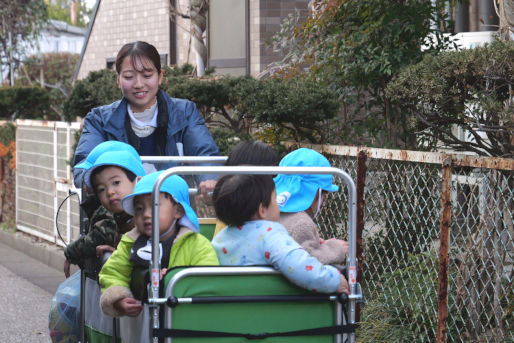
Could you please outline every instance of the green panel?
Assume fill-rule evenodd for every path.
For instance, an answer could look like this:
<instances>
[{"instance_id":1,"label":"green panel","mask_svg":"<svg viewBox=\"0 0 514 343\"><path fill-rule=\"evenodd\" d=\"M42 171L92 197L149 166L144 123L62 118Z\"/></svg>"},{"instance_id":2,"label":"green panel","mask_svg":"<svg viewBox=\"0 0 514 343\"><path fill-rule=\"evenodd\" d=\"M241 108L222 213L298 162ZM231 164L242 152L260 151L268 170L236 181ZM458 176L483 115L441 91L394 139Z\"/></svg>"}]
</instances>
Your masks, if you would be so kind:
<instances>
[{"instance_id":1,"label":"green panel","mask_svg":"<svg viewBox=\"0 0 514 343\"><path fill-rule=\"evenodd\" d=\"M200 224L200 233L206 237L209 241L211 241L214 234L215 226L215 224Z\"/></svg>"},{"instance_id":2,"label":"green panel","mask_svg":"<svg viewBox=\"0 0 514 343\"><path fill-rule=\"evenodd\" d=\"M112 343L114 338L110 335L101 332L89 326L85 326L85 332L86 340L91 343ZM120 339L118 337L118 343L122 343Z\"/></svg>"},{"instance_id":3,"label":"green panel","mask_svg":"<svg viewBox=\"0 0 514 343\"><path fill-rule=\"evenodd\" d=\"M335 302L308 302L300 303L280 302L278 303L246 303L224 304L180 304L173 310L172 321L174 329L181 329L219 331L247 333L283 332L335 325L334 318L334 312ZM258 276L193 276L184 278L175 287L174 295L178 297L213 296L260 295L288 295L307 294L311 293L290 283L281 275L260 275ZM317 336L274 337L251 341L268 343L275 342L333 342L333 336ZM172 342L188 343L227 342L232 343L249 341L245 338L174 338ZM165 284L167 284L174 271L165 276Z\"/></svg>"}]
</instances>

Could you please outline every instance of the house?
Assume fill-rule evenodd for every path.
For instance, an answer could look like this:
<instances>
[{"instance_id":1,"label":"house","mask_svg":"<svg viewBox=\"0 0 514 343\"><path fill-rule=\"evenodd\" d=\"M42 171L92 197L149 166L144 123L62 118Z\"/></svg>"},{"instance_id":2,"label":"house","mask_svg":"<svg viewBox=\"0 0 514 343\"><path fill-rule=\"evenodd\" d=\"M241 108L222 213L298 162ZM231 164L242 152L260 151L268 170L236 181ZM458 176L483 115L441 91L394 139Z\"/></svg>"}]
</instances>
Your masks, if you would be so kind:
<instances>
[{"instance_id":1,"label":"house","mask_svg":"<svg viewBox=\"0 0 514 343\"><path fill-rule=\"evenodd\" d=\"M144 40L154 45L160 53L162 64L167 65L190 63L196 66L196 53L192 45L191 24L190 20L177 16L175 21L170 14L173 7L180 13L188 13L189 0L148 0L143 2L136 0L96 0L86 39L75 74L75 79L82 79L91 71L113 67L118 50L126 43L138 40ZM215 67L217 73L224 74L257 76L269 63L280 59L266 43L279 30L282 19L298 8L303 16L307 16L308 0L211 0L207 17L207 27L203 38L208 51L207 67Z\"/></svg>"},{"instance_id":2,"label":"house","mask_svg":"<svg viewBox=\"0 0 514 343\"><path fill-rule=\"evenodd\" d=\"M49 20L45 27L42 30L39 36L35 42L25 44L24 56L38 55L42 53L57 52L67 52L79 54L82 50L82 48L87 31L87 29L71 25L63 21ZM8 64L2 65L0 63L0 81L4 80L4 76L6 81L10 77ZM14 84L14 74L12 79L9 83Z\"/></svg>"},{"instance_id":3,"label":"house","mask_svg":"<svg viewBox=\"0 0 514 343\"><path fill-rule=\"evenodd\" d=\"M49 20L48 24L42 32L38 40L36 48L32 50L32 53L63 52L67 52L80 54L87 31L87 29L71 25L63 21Z\"/></svg>"}]
</instances>

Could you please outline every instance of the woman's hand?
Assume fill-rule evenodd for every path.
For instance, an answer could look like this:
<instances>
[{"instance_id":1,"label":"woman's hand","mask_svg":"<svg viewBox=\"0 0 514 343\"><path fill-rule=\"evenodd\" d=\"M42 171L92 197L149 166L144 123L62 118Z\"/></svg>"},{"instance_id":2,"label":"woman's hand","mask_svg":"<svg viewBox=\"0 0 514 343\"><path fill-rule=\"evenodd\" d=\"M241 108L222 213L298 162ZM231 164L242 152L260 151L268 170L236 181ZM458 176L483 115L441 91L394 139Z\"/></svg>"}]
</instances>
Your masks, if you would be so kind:
<instances>
[{"instance_id":1,"label":"woman's hand","mask_svg":"<svg viewBox=\"0 0 514 343\"><path fill-rule=\"evenodd\" d=\"M114 303L114 307L120 312L124 315L132 317L135 317L139 315L143 308L143 307L139 301L133 298L131 298L127 297L119 300Z\"/></svg>"},{"instance_id":2,"label":"woman's hand","mask_svg":"<svg viewBox=\"0 0 514 343\"><path fill-rule=\"evenodd\" d=\"M204 181L199 184L197 200L198 199L202 200L206 202L212 197L208 194L211 193L214 189L216 185L217 181L218 180L207 180L205 181Z\"/></svg>"}]
</instances>

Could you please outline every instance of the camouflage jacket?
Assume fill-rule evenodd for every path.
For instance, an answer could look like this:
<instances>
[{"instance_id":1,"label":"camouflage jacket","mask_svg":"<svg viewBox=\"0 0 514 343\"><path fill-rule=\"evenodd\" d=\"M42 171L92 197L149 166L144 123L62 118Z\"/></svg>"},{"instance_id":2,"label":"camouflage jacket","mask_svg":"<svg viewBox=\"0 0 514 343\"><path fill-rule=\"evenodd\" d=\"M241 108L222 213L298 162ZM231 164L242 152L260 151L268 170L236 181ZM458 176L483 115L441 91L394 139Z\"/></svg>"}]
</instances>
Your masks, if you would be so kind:
<instances>
[{"instance_id":1,"label":"camouflage jacket","mask_svg":"<svg viewBox=\"0 0 514 343\"><path fill-rule=\"evenodd\" d=\"M91 216L89 229L87 234L70 243L64 251L67 260L74 264L78 264L82 266L87 258L96 258L96 247L99 245L109 245L115 247L119 241L120 234L118 233L116 221L112 213L108 211L103 206L99 206Z\"/></svg>"}]
</instances>

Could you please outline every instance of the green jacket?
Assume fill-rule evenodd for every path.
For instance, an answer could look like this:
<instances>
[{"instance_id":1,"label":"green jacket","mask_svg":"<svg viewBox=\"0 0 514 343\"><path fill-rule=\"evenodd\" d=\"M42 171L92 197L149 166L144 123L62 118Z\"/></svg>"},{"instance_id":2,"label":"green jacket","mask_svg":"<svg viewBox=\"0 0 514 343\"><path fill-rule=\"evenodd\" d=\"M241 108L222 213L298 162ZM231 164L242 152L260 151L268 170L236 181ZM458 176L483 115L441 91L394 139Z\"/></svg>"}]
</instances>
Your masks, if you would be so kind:
<instances>
[{"instance_id":1,"label":"green jacket","mask_svg":"<svg viewBox=\"0 0 514 343\"><path fill-rule=\"evenodd\" d=\"M99 245L109 245L115 247L117 232L117 226L114 216L101 205L93 214L90 219L90 226L87 234L68 244L64 251L67 260L74 264L78 264L82 266L87 258L96 258L96 247Z\"/></svg>"},{"instance_id":2,"label":"green jacket","mask_svg":"<svg viewBox=\"0 0 514 343\"><path fill-rule=\"evenodd\" d=\"M134 265L129 259L132 247L140 234L135 227L123 236L116 250L103 266L99 275L99 280L102 292L100 303L102 309L105 314L114 317L118 317L122 315L114 307L114 303L119 300L128 297L133 297L130 287L131 276ZM195 233L186 227L181 227L171 249L168 268L180 266L198 266L219 265L217 256L209 240L200 234Z\"/></svg>"}]
</instances>

